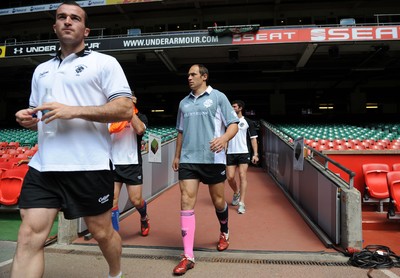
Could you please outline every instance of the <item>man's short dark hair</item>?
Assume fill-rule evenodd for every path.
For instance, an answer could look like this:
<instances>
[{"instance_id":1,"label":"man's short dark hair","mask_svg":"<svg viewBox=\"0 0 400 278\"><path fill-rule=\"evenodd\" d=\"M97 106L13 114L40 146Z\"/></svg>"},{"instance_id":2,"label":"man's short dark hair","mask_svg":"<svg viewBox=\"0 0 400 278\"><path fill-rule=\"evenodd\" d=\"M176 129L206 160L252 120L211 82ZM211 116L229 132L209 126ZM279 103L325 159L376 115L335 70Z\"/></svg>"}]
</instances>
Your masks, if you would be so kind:
<instances>
[{"instance_id":1,"label":"man's short dark hair","mask_svg":"<svg viewBox=\"0 0 400 278\"><path fill-rule=\"evenodd\" d=\"M244 101L240 100L234 100L233 102L232 100L232 105L235 104L236 104L241 108L244 110L245 109L245 105Z\"/></svg>"},{"instance_id":2,"label":"man's short dark hair","mask_svg":"<svg viewBox=\"0 0 400 278\"><path fill-rule=\"evenodd\" d=\"M209 72L207 68L208 67L204 67L206 66L202 64L195 64L191 66L198 66L200 75L205 75L206 73L207 77L206 83L208 83L209 77Z\"/></svg>"},{"instance_id":3,"label":"man's short dark hair","mask_svg":"<svg viewBox=\"0 0 400 278\"><path fill-rule=\"evenodd\" d=\"M84 9L75 1L63 1L59 6L59 7L63 5L71 5L76 6L80 8L84 11L84 15L85 17L84 19L85 27L88 27L89 23L88 16L85 10L86 9ZM57 7L56 14L58 9Z\"/></svg>"}]
</instances>

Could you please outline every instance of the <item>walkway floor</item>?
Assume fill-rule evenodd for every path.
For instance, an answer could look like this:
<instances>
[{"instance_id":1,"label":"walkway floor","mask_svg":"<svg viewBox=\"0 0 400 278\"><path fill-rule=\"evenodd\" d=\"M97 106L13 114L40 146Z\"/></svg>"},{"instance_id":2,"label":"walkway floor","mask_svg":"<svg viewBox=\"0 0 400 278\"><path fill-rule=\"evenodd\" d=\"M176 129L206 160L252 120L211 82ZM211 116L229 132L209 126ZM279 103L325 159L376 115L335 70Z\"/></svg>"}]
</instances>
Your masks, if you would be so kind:
<instances>
[{"instance_id":1,"label":"walkway floor","mask_svg":"<svg viewBox=\"0 0 400 278\"><path fill-rule=\"evenodd\" d=\"M237 207L229 206L230 250L273 251L329 252L336 252L332 249L327 249L300 216L273 181L261 168L250 167L248 174L249 185L246 200L246 213L242 215L237 213ZM180 233L180 194L179 187L176 185L151 202L148 206L148 211L150 219L151 231L149 237L140 237L139 232L139 214L135 212L121 221L120 233L125 246L144 246L180 248L182 244ZM196 222L195 248L201 250L215 250L217 241L219 237L219 226L213 206L208 191L208 186L202 185L199 190L197 203L195 208ZM231 202L232 192L227 184L226 189L227 201ZM86 241L82 237L74 243L95 243L94 240Z\"/></svg>"}]
</instances>

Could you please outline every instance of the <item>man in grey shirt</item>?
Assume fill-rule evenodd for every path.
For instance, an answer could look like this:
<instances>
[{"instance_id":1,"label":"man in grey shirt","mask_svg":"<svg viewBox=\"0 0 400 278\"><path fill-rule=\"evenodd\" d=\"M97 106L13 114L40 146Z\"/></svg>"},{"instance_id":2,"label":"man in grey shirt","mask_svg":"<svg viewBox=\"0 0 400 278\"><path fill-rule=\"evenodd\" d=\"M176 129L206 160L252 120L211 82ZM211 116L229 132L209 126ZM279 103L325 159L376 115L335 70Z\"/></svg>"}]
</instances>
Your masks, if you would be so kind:
<instances>
[{"instance_id":1,"label":"man in grey shirt","mask_svg":"<svg viewBox=\"0 0 400 278\"><path fill-rule=\"evenodd\" d=\"M188 83L192 91L180 102L177 119L177 127L178 133L175 156L172 167L174 171L179 171L179 182L181 193L181 227L184 250L184 255L181 261L173 270L174 274L181 275L194 266L194 256L193 251L195 228L195 220L194 207L200 182L209 185L209 190L220 225L220 236L217 248L221 252L229 247L228 208L224 194L224 182L226 178L226 161L225 148L229 140L234 137L238 130L238 118L225 94L206 84L209 76L207 68L199 64L194 64L188 72Z\"/></svg>"}]
</instances>

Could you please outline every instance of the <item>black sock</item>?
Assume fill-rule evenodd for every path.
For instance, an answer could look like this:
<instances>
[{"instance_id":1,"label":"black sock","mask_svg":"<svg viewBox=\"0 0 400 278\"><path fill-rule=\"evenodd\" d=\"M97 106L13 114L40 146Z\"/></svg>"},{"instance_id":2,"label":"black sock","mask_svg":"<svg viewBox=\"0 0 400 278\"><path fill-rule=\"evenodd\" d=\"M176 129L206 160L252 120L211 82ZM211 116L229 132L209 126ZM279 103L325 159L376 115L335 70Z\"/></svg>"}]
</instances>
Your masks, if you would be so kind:
<instances>
[{"instance_id":1,"label":"black sock","mask_svg":"<svg viewBox=\"0 0 400 278\"><path fill-rule=\"evenodd\" d=\"M141 215L141 219L145 219L147 215L147 203L144 199L141 206L142 207L136 207L136 208L140 214Z\"/></svg>"},{"instance_id":2,"label":"black sock","mask_svg":"<svg viewBox=\"0 0 400 278\"><path fill-rule=\"evenodd\" d=\"M225 207L223 211L220 211L216 210L216 214L220 224L220 232L228 233L228 207L226 203L225 202Z\"/></svg>"}]
</instances>

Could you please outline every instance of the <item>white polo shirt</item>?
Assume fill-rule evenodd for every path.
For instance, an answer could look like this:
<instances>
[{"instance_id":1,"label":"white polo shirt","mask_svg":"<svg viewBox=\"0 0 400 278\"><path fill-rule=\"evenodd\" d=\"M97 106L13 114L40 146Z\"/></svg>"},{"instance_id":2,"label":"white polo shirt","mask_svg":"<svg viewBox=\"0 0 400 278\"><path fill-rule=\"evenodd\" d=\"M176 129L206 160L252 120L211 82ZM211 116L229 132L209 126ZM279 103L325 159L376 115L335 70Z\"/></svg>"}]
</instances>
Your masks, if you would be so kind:
<instances>
[{"instance_id":1,"label":"white polo shirt","mask_svg":"<svg viewBox=\"0 0 400 278\"><path fill-rule=\"evenodd\" d=\"M112 161L114 165L142 165L141 146L141 140L143 136L136 133L130 122L128 122L123 130L117 133L111 134L112 142ZM138 113L138 117L144 124L147 129L148 121L147 116L143 115L145 114Z\"/></svg>"},{"instance_id":2,"label":"white polo shirt","mask_svg":"<svg viewBox=\"0 0 400 278\"><path fill-rule=\"evenodd\" d=\"M249 151L247 141L247 134L249 134L250 139L257 138L258 136L257 132L254 125L254 122L250 120L243 116L239 119L240 121L238 125L238 131L234 137L228 142L228 145L227 154L238 154L249 153Z\"/></svg>"},{"instance_id":3,"label":"white polo shirt","mask_svg":"<svg viewBox=\"0 0 400 278\"><path fill-rule=\"evenodd\" d=\"M31 95L29 102L31 108L41 105L41 100L46 88L51 88L56 102L71 106L100 106L118 97L126 97L131 98L131 90L122 68L115 58L108 55L86 49L78 53L69 55L62 61L58 55L54 58L37 66L33 74ZM55 135L49 136L42 132L42 122L38 122L38 151L33 157L29 165L39 171L79 171L102 170L110 169L109 160L110 162L111 140L108 130L107 123L94 122L81 119L75 119L67 120L57 119L57 131ZM41 117L40 111L37 117Z\"/></svg>"}]
</instances>

